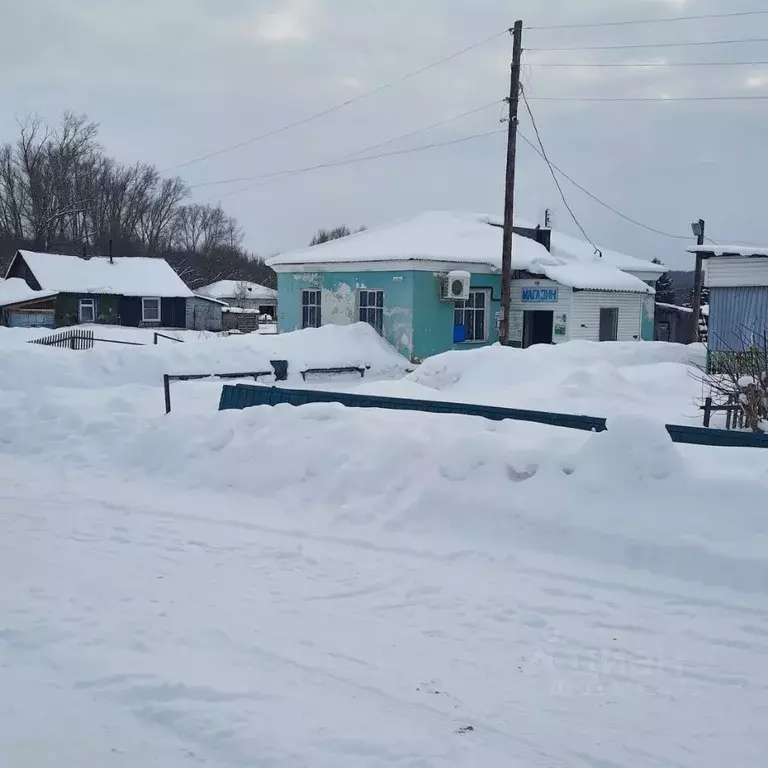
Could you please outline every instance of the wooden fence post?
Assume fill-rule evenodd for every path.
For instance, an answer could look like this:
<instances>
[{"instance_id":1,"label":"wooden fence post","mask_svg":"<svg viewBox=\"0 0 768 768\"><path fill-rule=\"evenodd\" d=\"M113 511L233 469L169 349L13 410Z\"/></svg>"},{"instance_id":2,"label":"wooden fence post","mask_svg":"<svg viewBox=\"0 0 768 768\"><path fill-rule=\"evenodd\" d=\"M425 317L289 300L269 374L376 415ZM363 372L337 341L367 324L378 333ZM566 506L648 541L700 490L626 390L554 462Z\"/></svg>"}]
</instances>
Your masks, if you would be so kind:
<instances>
[{"instance_id":1,"label":"wooden fence post","mask_svg":"<svg viewBox=\"0 0 768 768\"><path fill-rule=\"evenodd\" d=\"M166 415L171 412L170 380L170 374L164 374L164 387L165 403Z\"/></svg>"},{"instance_id":2,"label":"wooden fence post","mask_svg":"<svg viewBox=\"0 0 768 768\"><path fill-rule=\"evenodd\" d=\"M708 428L710 426L712 410L712 398L708 396L705 400L704 413L704 427Z\"/></svg>"}]
</instances>

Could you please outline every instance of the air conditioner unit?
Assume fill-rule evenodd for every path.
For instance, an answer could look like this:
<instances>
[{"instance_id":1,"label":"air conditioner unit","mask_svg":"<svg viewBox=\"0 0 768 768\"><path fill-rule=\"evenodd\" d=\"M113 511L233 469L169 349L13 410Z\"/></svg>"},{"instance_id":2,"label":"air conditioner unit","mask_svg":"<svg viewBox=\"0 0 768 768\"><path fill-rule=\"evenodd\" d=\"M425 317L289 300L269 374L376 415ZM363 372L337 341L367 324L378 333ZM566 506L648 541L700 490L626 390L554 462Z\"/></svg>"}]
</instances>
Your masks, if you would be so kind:
<instances>
[{"instance_id":1,"label":"air conditioner unit","mask_svg":"<svg viewBox=\"0 0 768 768\"><path fill-rule=\"evenodd\" d=\"M464 301L469 299L471 276L469 272L461 271L452 271L445 276L442 281L442 287L441 298L446 301Z\"/></svg>"}]
</instances>

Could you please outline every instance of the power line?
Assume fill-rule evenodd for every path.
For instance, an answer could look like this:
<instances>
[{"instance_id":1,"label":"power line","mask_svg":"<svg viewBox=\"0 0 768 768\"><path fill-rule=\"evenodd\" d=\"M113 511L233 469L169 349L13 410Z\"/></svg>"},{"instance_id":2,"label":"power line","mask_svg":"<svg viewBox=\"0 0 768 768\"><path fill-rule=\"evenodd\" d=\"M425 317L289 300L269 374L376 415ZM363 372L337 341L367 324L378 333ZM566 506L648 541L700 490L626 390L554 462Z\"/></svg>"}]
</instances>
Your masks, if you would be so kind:
<instances>
[{"instance_id":1,"label":"power line","mask_svg":"<svg viewBox=\"0 0 768 768\"><path fill-rule=\"evenodd\" d=\"M533 113L529 103L525 89L521 86L520 91L534 130L540 149L539 153L543 158L547 164L551 175L566 209L577 226L585 238L592 246L597 254L599 250L595 244L587 234L568 202L564 192L552 164L549 160Z\"/></svg>"},{"instance_id":2,"label":"power line","mask_svg":"<svg viewBox=\"0 0 768 768\"><path fill-rule=\"evenodd\" d=\"M326 116L392 88L435 68L453 60L467 53L510 33L512 29L508 28L489 37L472 44L452 54L408 73L396 79L321 111L253 137L165 169L161 173L173 171L214 158L290 130Z\"/></svg>"},{"instance_id":3,"label":"power line","mask_svg":"<svg viewBox=\"0 0 768 768\"><path fill-rule=\"evenodd\" d=\"M761 101L768 100L768 95L746 95L742 96L735 95L731 96L686 96L654 97L581 97L559 96L532 96L530 100L543 101L574 102L699 102L722 101Z\"/></svg>"},{"instance_id":4,"label":"power line","mask_svg":"<svg viewBox=\"0 0 768 768\"><path fill-rule=\"evenodd\" d=\"M401 135L351 153L331 162L341 162L350 158L388 146L399 141L404 140L437 128L442 127L451 123L484 111L494 106L504 104L506 101L498 99L487 104L453 116L427 126L422 127Z\"/></svg>"},{"instance_id":5,"label":"power line","mask_svg":"<svg viewBox=\"0 0 768 768\"><path fill-rule=\"evenodd\" d=\"M607 63L603 62L576 63L556 62L538 63L534 65L538 68L576 68L580 67L633 68L665 68L688 67L707 67L754 66L768 65L768 60L764 61L738 61L716 62L640 62L636 63L626 62Z\"/></svg>"},{"instance_id":6,"label":"power line","mask_svg":"<svg viewBox=\"0 0 768 768\"><path fill-rule=\"evenodd\" d=\"M216 199L223 199L264 185L274 178L300 175L306 172L324 167L332 167L337 164L341 164L360 155L419 134L448 124L463 118L480 112L497 104L504 104L505 100L497 100L486 105L467 111L430 125L426 126L377 144L369 146L323 164L306 169L301 168L288 171L283 171L265 175L261 183L249 185L239 190L233 191L221 196L215 196L204 201L209 202ZM226 183L228 182L213 182L210 184Z\"/></svg>"},{"instance_id":7,"label":"power line","mask_svg":"<svg viewBox=\"0 0 768 768\"><path fill-rule=\"evenodd\" d=\"M652 24L674 22L682 22L699 20L737 18L765 15L768 14L768 10L749 11L709 14L634 20L625 20L604 22L564 24L535 26L527 27L527 31L539 30L580 29Z\"/></svg>"},{"instance_id":8,"label":"power line","mask_svg":"<svg viewBox=\"0 0 768 768\"><path fill-rule=\"evenodd\" d=\"M547 162L551 170L553 169L578 189L600 205L628 222L653 233L673 239L684 240L690 240L690 236L675 235L655 228L645 224L623 213L614 207L599 198L576 181L570 176L546 157L534 143L530 140L520 131L518 131L519 137L543 159Z\"/></svg>"},{"instance_id":9,"label":"power line","mask_svg":"<svg viewBox=\"0 0 768 768\"><path fill-rule=\"evenodd\" d=\"M527 52L557 52L580 51L609 50L621 50L634 49L657 48L692 47L756 43L763 43L768 42L768 38L746 38L740 39L705 41L696 41L668 43L631 44L611 45L586 46L572 47L555 47L527 48Z\"/></svg>"},{"instance_id":10,"label":"power line","mask_svg":"<svg viewBox=\"0 0 768 768\"><path fill-rule=\"evenodd\" d=\"M353 157L338 161L318 164L313 166L269 173L259 176L234 178L191 185L188 189L195 189L204 187L248 181L261 181L278 177L298 175L328 168L341 167L358 163L381 159L388 157L399 156L417 153L435 148L450 146L500 134L507 134L506 128L462 137L456 139L428 144L401 150L355 158Z\"/></svg>"}]
</instances>

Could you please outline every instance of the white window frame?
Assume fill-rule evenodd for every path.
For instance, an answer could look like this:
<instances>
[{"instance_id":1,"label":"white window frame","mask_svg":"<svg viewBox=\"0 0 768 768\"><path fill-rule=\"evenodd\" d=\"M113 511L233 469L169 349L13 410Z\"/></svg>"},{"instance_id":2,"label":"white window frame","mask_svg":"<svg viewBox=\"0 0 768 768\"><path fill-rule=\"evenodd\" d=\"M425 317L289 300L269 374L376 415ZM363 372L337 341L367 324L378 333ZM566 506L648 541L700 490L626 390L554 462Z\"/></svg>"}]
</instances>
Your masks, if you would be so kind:
<instances>
[{"instance_id":1,"label":"white window frame","mask_svg":"<svg viewBox=\"0 0 768 768\"><path fill-rule=\"evenodd\" d=\"M96 323L96 301L95 297L85 297L78 300L78 323ZM86 308L90 310L92 314L91 319L85 319L83 309Z\"/></svg>"},{"instance_id":2,"label":"white window frame","mask_svg":"<svg viewBox=\"0 0 768 768\"><path fill-rule=\"evenodd\" d=\"M367 323L383 336L384 332L383 322L384 320L384 290L363 289L359 289L358 294L358 321Z\"/></svg>"},{"instance_id":3,"label":"white window frame","mask_svg":"<svg viewBox=\"0 0 768 768\"><path fill-rule=\"evenodd\" d=\"M460 300L455 302L454 311L454 325L462 325L469 330L465 341L460 343L473 344L487 343L490 338L490 330L489 326L490 320L491 298L491 293L490 289L480 288L470 289L470 301L474 295L480 294L484 295L484 308L471 307L467 307L467 301ZM483 338L474 338L476 328L475 315L482 312L483 316ZM471 314L472 318L472 323L467 325L467 313ZM461 312L462 321L460 324L456 322Z\"/></svg>"},{"instance_id":4,"label":"white window frame","mask_svg":"<svg viewBox=\"0 0 768 768\"><path fill-rule=\"evenodd\" d=\"M300 329L313 328L319 328L322 324L322 310L321 306L322 298L322 294L321 289L302 289L300 300Z\"/></svg>"},{"instance_id":5,"label":"white window frame","mask_svg":"<svg viewBox=\"0 0 768 768\"><path fill-rule=\"evenodd\" d=\"M158 297L142 297L142 323L153 323L160 324L161 320L161 299ZM147 317L147 302L157 302L157 312L156 317Z\"/></svg>"}]
</instances>

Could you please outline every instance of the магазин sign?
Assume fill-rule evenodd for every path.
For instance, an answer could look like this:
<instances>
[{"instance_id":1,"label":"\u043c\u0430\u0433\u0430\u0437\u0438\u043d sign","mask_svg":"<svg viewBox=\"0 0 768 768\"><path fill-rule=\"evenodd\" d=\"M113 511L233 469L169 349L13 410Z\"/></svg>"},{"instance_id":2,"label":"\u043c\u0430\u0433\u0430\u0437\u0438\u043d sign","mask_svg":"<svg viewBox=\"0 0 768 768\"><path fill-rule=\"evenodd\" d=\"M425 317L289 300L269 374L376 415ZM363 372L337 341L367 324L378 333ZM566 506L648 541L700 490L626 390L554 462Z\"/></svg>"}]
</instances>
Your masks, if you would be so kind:
<instances>
[{"instance_id":1,"label":"\u043c\u0430\u0433\u0430\u0437\u0438\u043d sign","mask_svg":"<svg viewBox=\"0 0 768 768\"><path fill-rule=\"evenodd\" d=\"M521 296L522 302L526 303L547 302L552 303L558 301L558 288L536 287L523 287L521 290Z\"/></svg>"}]
</instances>

